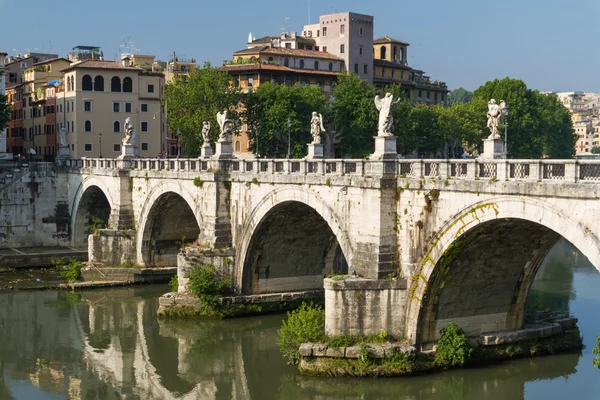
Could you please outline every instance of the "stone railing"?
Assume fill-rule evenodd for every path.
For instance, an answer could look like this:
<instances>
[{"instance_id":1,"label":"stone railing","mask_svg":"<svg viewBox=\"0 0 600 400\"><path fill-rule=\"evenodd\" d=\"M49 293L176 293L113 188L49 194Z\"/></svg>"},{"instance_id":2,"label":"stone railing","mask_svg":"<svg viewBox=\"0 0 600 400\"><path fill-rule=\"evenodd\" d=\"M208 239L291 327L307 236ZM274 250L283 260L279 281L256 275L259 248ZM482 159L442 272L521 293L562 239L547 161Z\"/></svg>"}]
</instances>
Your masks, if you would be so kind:
<instances>
[{"instance_id":1,"label":"stone railing","mask_svg":"<svg viewBox=\"0 0 600 400\"><path fill-rule=\"evenodd\" d=\"M427 178L477 180L482 179L509 181L558 181L563 182L600 181L600 160L524 160L512 159L508 160L418 159L400 159L377 161L358 159L325 159L315 160L293 159L258 159L204 160L195 158L165 159L147 159L141 158L126 160L91 158L67 160L67 165L74 168L85 168L106 170L121 169L130 169L148 171L203 172L218 172L261 174L271 174L275 173L305 175L312 174L316 175L393 176L404 178Z\"/></svg>"}]
</instances>

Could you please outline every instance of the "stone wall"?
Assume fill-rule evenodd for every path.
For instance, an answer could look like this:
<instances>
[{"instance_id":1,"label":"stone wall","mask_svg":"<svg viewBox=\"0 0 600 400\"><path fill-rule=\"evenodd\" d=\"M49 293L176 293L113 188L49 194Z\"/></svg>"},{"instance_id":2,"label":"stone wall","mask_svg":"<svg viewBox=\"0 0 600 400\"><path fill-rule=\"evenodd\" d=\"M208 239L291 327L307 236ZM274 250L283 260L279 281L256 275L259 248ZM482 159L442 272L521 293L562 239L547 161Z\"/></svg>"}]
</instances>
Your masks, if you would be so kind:
<instances>
[{"instance_id":1,"label":"stone wall","mask_svg":"<svg viewBox=\"0 0 600 400\"><path fill-rule=\"evenodd\" d=\"M122 231L105 229L101 229L95 233L88 236L88 246L89 262L94 263L99 263L113 267L121 265L121 263L126 262L135 264L135 231Z\"/></svg>"},{"instance_id":2,"label":"stone wall","mask_svg":"<svg viewBox=\"0 0 600 400\"><path fill-rule=\"evenodd\" d=\"M195 247L185 247L177 256L178 293L188 293L188 280L187 275L197 266L205 263L213 265L218 273L222 276L231 280L234 273L234 253L231 249L227 250L214 250Z\"/></svg>"},{"instance_id":3,"label":"stone wall","mask_svg":"<svg viewBox=\"0 0 600 400\"><path fill-rule=\"evenodd\" d=\"M325 296L325 327L327 334L332 335L350 334L358 336L376 334L384 332L393 337L399 339L404 337L405 331L404 319L407 294L407 284L405 279L389 280L373 280L351 277L340 278L342 279L334 279L328 278L324 280Z\"/></svg>"}]
</instances>

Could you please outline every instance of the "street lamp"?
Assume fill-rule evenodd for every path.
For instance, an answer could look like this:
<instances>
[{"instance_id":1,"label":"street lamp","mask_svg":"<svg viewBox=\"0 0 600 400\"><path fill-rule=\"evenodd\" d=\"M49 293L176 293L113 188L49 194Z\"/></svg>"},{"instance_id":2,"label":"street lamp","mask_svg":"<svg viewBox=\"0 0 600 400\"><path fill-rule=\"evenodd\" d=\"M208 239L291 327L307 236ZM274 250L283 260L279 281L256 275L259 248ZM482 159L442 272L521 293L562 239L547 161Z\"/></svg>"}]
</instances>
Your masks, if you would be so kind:
<instances>
[{"instance_id":1,"label":"street lamp","mask_svg":"<svg viewBox=\"0 0 600 400\"><path fill-rule=\"evenodd\" d=\"M506 103L502 109L502 113L504 117L505 137L505 151L507 159L509 157L508 148L508 130L507 132L508 127L509 107Z\"/></svg>"},{"instance_id":2,"label":"street lamp","mask_svg":"<svg viewBox=\"0 0 600 400\"><path fill-rule=\"evenodd\" d=\"M100 131L99 136L99 158L100 158L104 157L102 155L102 134Z\"/></svg>"},{"instance_id":3,"label":"street lamp","mask_svg":"<svg viewBox=\"0 0 600 400\"><path fill-rule=\"evenodd\" d=\"M290 159L291 159L291 143L290 139L291 125L291 120L288 118L287 124L288 128L288 147L287 158Z\"/></svg>"}]
</instances>

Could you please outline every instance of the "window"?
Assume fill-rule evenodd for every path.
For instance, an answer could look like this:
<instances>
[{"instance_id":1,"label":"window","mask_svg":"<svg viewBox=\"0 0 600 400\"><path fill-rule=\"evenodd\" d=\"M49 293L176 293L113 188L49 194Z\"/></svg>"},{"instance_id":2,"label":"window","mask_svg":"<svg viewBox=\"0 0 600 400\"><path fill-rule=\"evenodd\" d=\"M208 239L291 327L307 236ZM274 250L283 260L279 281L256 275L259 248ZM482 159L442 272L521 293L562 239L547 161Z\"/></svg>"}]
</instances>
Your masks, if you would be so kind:
<instances>
[{"instance_id":1,"label":"window","mask_svg":"<svg viewBox=\"0 0 600 400\"><path fill-rule=\"evenodd\" d=\"M269 64L274 62L274 61L273 57L269 57L268 60L268 62Z\"/></svg>"},{"instance_id":2,"label":"window","mask_svg":"<svg viewBox=\"0 0 600 400\"><path fill-rule=\"evenodd\" d=\"M118 102L113 102L113 112L120 112L120 103Z\"/></svg>"},{"instance_id":3,"label":"window","mask_svg":"<svg viewBox=\"0 0 600 400\"><path fill-rule=\"evenodd\" d=\"M93 111L92 110L92 102L89 100L85 100L84 103L84 111L89 112Z\"/></svg>"},{"instance_id":4,"label":"window","mask_svg":"<svg viewBox=\"0 0 600 400\"><path fill-rule=\"evenodd\" d=\"M329 62L329 68L328 66L329 71L333 71L333 62Z\"/></svg>"},{"instance_id":5,"label":"window","mask_svg":"<svg viewBox=\"0 0 600 400\"><path fill-rule=\"evenodd\" d=\"M395 71L393 68L391 71L391 78L394 79L395 77Z\"/></svg>"},{"instance_id":6,"label":"window","mask_svg":"<svg viewBox=\"0 0 600 400\"><path fill-rule=\"evenodd\" d=\"M87 120L86 120L84 124L84 131L87 132L92 132L92 125L91 121Z\"/></svg>"},{"instance_id":7,"label":"window","mask_svg":"<svg viewBox=\"0 0 600 400\"><path fill-rule=\"evenodd\" d=\"M82 79L82 90L85 91L92 91L92 80L91 76L88 75L84 75Z\"/></svg>"},{"instance_id":8,"label":"window","mask_svg":"<svg viewBox=\"0 0 600 400\"><path fill-rule=\"evenodd\" d=\"M387 55L386 52L387 52L387 48L384 46L383 45L380 49L380 59L385 60Z\"/></svg>"},{"instance_id":9,"label":"window","mask_svg":"<svg viewBox=\"0 0 600 400\"><path fill-rule=\"evenodd\" d=\"M253 87L253 77L247 77L247 86L249 87Z\"/></svg>"},{"instance_id":10,"label":"window","mask_svg":"<svg viewBox=\"0 0 600 400\"><path fill-rule=\"evenodd\" d=\"M238 141L236 141L235 146L235 152L239 152L238 153L240 152L240 142Z\"/></svg>"},{"instance_id":11,"label":"window","mask_svg":"<svg viewBox=\"0 0 600 400\"><path fill-rule=\"evenodd\" d=\"M121 131L120 122L118 121L114 121L113 126L113 132L118 133L122 132Z\"/></svg>"},{"instance_id":12,"label":"window","mask_svg":"<svg viewBox=\"0 0 600 400\"><path fill-rule=\"evenodd\" d=\"M74 132L74 121L71 121L71 131Z\"/></svg>"},{"instance_id":13,"label":"window","mask_svg":"<svg viewBox=\"0 0 600 400\"><path fill-rule=\"evenodd\" d=\"M316 32L316 36L319 37L320 35L320 30L317 30Z\"/></svg>"},{"instance_id":14,"label":"window","mask_svg":"<svg viewBox=\"0 0 600 400\"><path fill-rule=\"evenodd\" d=\"M397 60L397 52L398 48L397 46L393 46L393 60Z\"/></svg>"},{"instance_id":15,"label":"window","mask_svg":"<svg viewBox=\"0 0 600 400\"><path fill-rule=\"evenodd\" d=\"M323 27L322 30L322 35L323 37L327 36L327 27Z\"/></svg>"},{"instance_id":16,"label":"window","mask_svg":"<svg viewBox=\"0 0 600 400\"><path fill-rule=\"evenodd\" d=\"M322 49L323 52L327 52L327 46L323 46Z\"/></svg>"},{"instance_id":17,"label":"window","mask_svg":"<svg viewBox=\"0 0 600 400\"><path fill-rule=\"evenodd\" d=\"M438 92L434 93L434 103L437 103L438 101L438 93L436 93Z\"/></svg>"},{"instance_id":18,"label":"window","mask_svg":"<svg viewBox=\"0 0 600 400\"><path fill-rule=\"evenodd\" d=\"M304 61L302 58L299 63L299 67L300 69L304 69Z\"/></svg>"},{"instance_id":19,"label":"window","mask_svg":"<svg viewBox=\"0 0 600 400\"><path fill-rule=\"evenodd\" d=\"M362 36L363 36L363 29L361 26L359 29L359 35Z\"/></svg>"},{"instance_id":20,"label":"window","mask_svg":"<svg viewBox=\"0 0 600 400\"><path fill-rule=\"evenodd\" d=\"M120 78L115 76L111 80L111 92L121 92L121 82Z\"/></svg>"},{"instance_id":21,"label":"window","mask_svg":"<svg viewBox=\"0 0 600 400\"><path fill-rule=\"evenodd\" d=\"M289 60L290 59L286 58L284 60L284 65L285 67L289 67Z\"/></svg>"},{"instance_id":22,"label":"window","mask_svg":"<svg viewBox=\"0 0 600 400\"><path fill-rule=\"evenodd\" d=\"M441 96L441 101L444 102L444 93L442 93Z\"/></svg>"},{"instance_id":23,"label":"window","mask_svg":"<svg viewBox=\"0 0 600 400\"><path fill-rule=\"evenodd\" d=\"M148 149L149 147L147 142L142 142L141 145L141 150L144 151L148 151Z\"/></svg>"},{"instance_id":24,"label":"window","mask_svg":"<svg viewBox=\"0 0 600 400\"><path fill-rule=\"evenodd\" d=\"M363 55L363 46L359 46L359 54L362 55Z\"/></svg>"},{"instance_id":25,"label":"window","mask_svg":"<svg viewBox=\"0 0 600 400\"><path fill-rule=\"evenodd\" d=\"M385 76L385 68L382 68L381 71L381 77L384 78Z\"/></svg>"},{"instance_id":26,"label":"window","mask_svg":"<svg viewBox=\"0 0 600 400\"><path fill-rule=\"evenodd\" d=\"M317 70L319 69L319 63L320 62L316 61L314 63L314 69Z\"/></svg>"},{"instance_id":27,"label":"window","mask_svg":"<svg viewBox=\"0 0 600 400\"><path fill-rule=\"evenodd\" d=\"M104 77L99 75L94 78L94 91L104 92Z\"/></svg>"},{"instance_id":28,"label":"window","mask_svg":"<svg viewBox=\"0 0 600 400\"><path fill-rule=\"evenodd\" d=\"M113 144L113 150L116 152L120 152L121 150L121 145L119 144Z\"/></svg>"},{"instance_id":29,"label":"window","mask_svg":"<svg viewBox=\"0 0 600 400\"><path fill-rule=\"evenodd\" d=\"M148 87L148 93L154 93L154 86L153 84L149 84ZM272 60L273 59L269 60L272 61Z\"/></svg>"},{"instance_id":30,"label":"window","mask_svg":"<svg viewBox=\"0 0 600 400\"><path fill-rule=\"evenodd\" d=\"M130 102L125 102L125 112L127 113L131 113L132 111L132 103Z\"/></svg>"},{"instance_id":31,"label":"window","mask_svg":"<svg viewBox=\"0 0 600 400\"><path fill-rule=\"evenodd\" d=\"M144 104L146 103L142 104L141 105L141 112L148 112L148 104Z\"/></svg>"},{"instance_id":32,"label":"window","mask_svg":"<svg viewBox=\"0 0 600 400\"><path fill-rule=\"evenodd\" d=\"M359 73L359 66L356 62L356 64L354 64L354 73L357 74Z\"/></svg>"},{"instance_id":33,"label":"window","mask_svg":"<svg viewBox=\"0 0 600 400\"><path fill-rule=\"evenodd\" d=\"M345 24L341 24L343 25L340 25L340 34L345 34Z\"/></svg>"},{"instance_id":34,"label":"window","mask_svg":"<svg viewBox=\"0 0 600 400\"><path fill-rule=\"evenodd\" d=\"M127 77L123 79L123 92L126 92L131 93L132 91L132 79L128 77Z\"/></svg>"},{"instance_id":35,"label":"window","mask_svg":"<svg viewBox=\"0 0 600 400\"><path fill-rule=\"evenodd\" d=\"M368 64L364 64L363 72L364 74L368 74Z\"/></svg>"},{"instance_id":36,"label":"window","mask_svg":"<svg viewBox=\"0 0 600 400\"><path fill-rule=\"evenodd\" d=\"M84 145L84 151L87 152L91 152L92 150L92 144L87 143L87 144Z\"/></svg>"},{"instance_id":37,"label":"window","mask_svg":"<svg viewBox=\"0 0 600 400\"><path fill-rule=\"evenodd\" d=\"M401 71L401 78L403 81L404 77L404 71Z\"/></svg>"},{"instance_id":38,"label":"window","mask_svg":"<svg viewBox=\"0 0 600 400\"><path fill-rule=\"evenodd\" d=\"M141 132L148 132L148 122L144 121L142 121L141 124Z\"/></svg>"},{"instance_id":39,"label":"window","mask_svg":"<svg viewBox=\"0 0 600 400\"><path fill-rule=\"evenodd\" d=\"M71 147L72 150L70 151L74 151L74 144L72 144Z\"/></svg>"}]
</instances>

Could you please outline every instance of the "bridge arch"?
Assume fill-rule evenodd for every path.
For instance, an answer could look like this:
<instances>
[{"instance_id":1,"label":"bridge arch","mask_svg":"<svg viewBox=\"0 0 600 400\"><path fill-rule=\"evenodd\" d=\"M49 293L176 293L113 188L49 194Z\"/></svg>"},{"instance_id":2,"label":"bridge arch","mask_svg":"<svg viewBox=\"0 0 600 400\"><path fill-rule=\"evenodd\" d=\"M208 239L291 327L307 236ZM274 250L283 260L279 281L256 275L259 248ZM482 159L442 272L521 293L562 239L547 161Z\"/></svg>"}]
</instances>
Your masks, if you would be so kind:
<instances>
[{"instance_id":1,"label":"bridge arch","mask_svg":"<svg viewBox=\"0 0 600 400\"><path fill-rule=\"evenodd\" d=\"M91 176L84 179L79 185L76 192L73 200L71 218L71 238L73 245L87 246L87 238L90 233L88 228L93 222L95 218L102 220L106 226L112 211L116 206L109 190L102 179Z\"/></svg>"},{"instance_id":2,"label":"bridge arch","mask_svg":"<svg viewBox=\"0 0 600 400\"><path fill-rule=\"evenodd\" d=\"M236 269L234 275L234 285L245 293L263 293L315 289L321 289L323 273L346 272L349 268L346 260L352 260L353 249L344 225L333 209L314 193L301 187L294 186L276 189L263 198L246 217L236 249Z\"/></svg>"},{"instance_id":3,"label":"bridge arch","mask_svg":"<svg viewBox=\"0 0 600 400\"><path fill-rule=\"evenodd\" d=\"M534 278L546 255L562 236L574 245L600 270L600 240L591 228L586 226L586 222L573 218L558 206L540 200L513 196L492 198L462 210L440 228L430 243L409 285L406 333L409 342L426 345L437 340L439 329L453 321L468 334L474 336L484 332L520 329L523 324L525 305Z\"/></svg>"},{"instance_id":4,"label":"bridge arch","mask_svg":"<svg viewBox=\"0 0 600 400\"><path fill-rule=\"evenodd\" d=\"M150 192L145 201L138 219L136 240L138 244L136 250L138 263L147 266L177 266L176 260L182 241L191 242L198 239L203 225L202 215L199 209L199 201L180 183L165 181L157 184Z\"/></svg>"}]
</instances>

